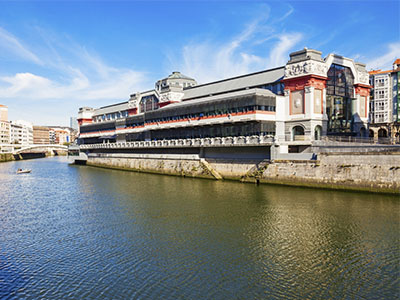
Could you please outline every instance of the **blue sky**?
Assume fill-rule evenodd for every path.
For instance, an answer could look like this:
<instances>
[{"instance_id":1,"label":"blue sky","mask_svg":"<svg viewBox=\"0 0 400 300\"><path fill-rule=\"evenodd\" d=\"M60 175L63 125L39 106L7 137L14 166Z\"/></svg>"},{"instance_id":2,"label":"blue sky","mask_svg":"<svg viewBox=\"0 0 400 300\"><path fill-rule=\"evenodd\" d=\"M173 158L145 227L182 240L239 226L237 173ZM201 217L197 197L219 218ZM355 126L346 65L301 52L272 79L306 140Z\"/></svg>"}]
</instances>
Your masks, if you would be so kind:
<instances>
[{"instance_id":1,"label":"blue sky","mask_svg":"<svg viewBox=\"0 0 400 300\"><path fill-rule=\"evenodd\" d=\"M188 1L0 1L0 103L9 106L9 120L25 119L39 125L69 125L69 116L76 116L79 107L86 106L97 107L127 100L132 93L153 88L154 82L177 70L203 83L229 77L280 66L287 62L289 53L307 47L322 51L324 57L330 53L336 53L367 64L367 69L389 69L395 58L400 56L400 1Z\"/></svg>"}]
</instances>

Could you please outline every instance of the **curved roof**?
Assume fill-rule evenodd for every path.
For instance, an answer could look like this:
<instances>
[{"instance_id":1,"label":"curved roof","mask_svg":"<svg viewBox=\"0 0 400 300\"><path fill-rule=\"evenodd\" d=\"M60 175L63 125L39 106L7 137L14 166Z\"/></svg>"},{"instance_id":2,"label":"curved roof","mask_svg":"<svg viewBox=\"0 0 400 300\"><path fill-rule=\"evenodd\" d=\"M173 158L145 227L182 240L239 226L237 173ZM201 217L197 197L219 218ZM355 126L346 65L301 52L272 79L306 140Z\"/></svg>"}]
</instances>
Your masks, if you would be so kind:
<instances>
[{"instance_id":1,"label":"curved roof","mask_svg":"<svg viewBox=\"0 0 400 300\"><path fill-rule=\"evenodd\" d=\"M281 80L284 76L284 67L280 67L278 68L272 69L231 78L226 79L214 82L204 84L184 89L185 94L182 100L185 101L197 98L226 93L228 92L258 87L264 85L277 82Z\"/></svg>"},{"instance_id":2,"label":"curved roof","mask_svg":"<svg viewBox=\"0 0 400 300\"><path fill-rule=\"evenodd\" d=\"M173 71L175 72L171 72L173 73L166 78L171 79L181 79L194 80L194 79L187 76L183 74L178 71Z\"/></svg>"}]
</instances>

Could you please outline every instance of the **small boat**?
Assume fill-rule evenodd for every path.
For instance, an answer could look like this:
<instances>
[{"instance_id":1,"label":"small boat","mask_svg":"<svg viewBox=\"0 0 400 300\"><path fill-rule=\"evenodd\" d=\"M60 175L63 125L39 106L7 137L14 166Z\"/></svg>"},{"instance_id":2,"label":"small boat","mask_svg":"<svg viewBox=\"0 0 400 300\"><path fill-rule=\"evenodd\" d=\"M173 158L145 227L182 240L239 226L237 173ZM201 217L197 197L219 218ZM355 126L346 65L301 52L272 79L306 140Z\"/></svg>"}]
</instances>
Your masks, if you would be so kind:
<instances>
[{"instance_id":1,"label":"small boat","mask_svg":"<svg viewBox=\"0 0 400 300\"><path fill-rule=\"evenodd\" d=\"M16 173L18 174L29 173L32 171L29 169L18 169Z\"/></svg>"}]
</instances>

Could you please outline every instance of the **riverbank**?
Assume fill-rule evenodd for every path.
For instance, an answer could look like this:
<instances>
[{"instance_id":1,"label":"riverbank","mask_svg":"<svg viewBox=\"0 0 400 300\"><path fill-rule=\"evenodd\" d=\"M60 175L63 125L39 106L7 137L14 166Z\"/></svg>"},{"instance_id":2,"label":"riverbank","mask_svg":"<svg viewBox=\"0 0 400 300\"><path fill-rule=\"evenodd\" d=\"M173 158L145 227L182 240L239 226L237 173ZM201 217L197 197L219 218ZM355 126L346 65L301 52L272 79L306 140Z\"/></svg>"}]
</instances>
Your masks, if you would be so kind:
<instances>
[{"instance_id":1,"label":"riverbank","mask_svg":"<svg viewBox=\"0 0 400 300\"><path fill-rule=\"evenodd\" d=\"M3 162L14 161L15 159L13 155L14 154L8 153L0 153L0 162Z\"/></svg>"},{"instance_id":2,"label":"riverbank","mask_svg":"<svg viewBox=\"0 0 400 300\"><path fill-rule=\"evenodd\" d=\"M317 160L278 160L270 161L266 160L202 159L195 155L147 155L106 153L89 154L87 164L93 166L142 172L200 178L236 180L236 181L284 185L343 190L349 190L380 193L400 194L400 153L396 152L376 153L320 153Z\"/></svg>"},{"instance_id":3,"label":"riverbank","mask_svg":"<svg viewBox=\"0 0 400 300\"><path fill-rule=\"evenodd\" d=\"M33 152L16 154L8 153L0 153L0 162L7 162L11 161L24 160L42 158L54 156L65 156L67 155L67 151L57 151L56 155L53 151L49 151L47 152Z\"/></svg>"}]
</instances>

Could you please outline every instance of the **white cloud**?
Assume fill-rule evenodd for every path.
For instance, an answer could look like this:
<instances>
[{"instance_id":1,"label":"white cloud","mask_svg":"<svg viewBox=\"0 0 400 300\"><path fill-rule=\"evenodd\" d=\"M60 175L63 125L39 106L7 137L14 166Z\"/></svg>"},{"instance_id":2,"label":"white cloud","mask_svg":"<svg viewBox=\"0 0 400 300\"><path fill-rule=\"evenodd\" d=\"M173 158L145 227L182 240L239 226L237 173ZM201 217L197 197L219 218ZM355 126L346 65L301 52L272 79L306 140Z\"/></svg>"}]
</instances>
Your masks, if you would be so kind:
<instances>
[{"instance_id":1,"label":"white cloud","mask_svg":"<svg viewBox=\"0 0 400 300\"><path fill-rule=\"evenodd\" d=\"M274 47L270 50L270 54L268 58L268 64L267 62L268 67L276 67L284 65L288 60L288 54L291 49L300 41L302 37L302 33L292 33L290 34L284 34L277 36L278 40Z\"/></svg>"},{"instance_id":2,"label":"white cloud","mask_svg":"<svg viewBox=\"0 0 400 300\"><path fill-rule=\"evenodd\" d=\"M170 59L170 64L175 69L179 69L185 74L194 78L200 83L203 83L265 69L280 66L286 63L290 51L302 38L302 33L277 33L278 28L275 28L265 23L269 18L264 16L246 26L241 33L229 41L222 44L216 41L207 41L196 43L191 43L184 46L182 50L182 58L178 59ZM289 16L294 10L290 6L290 10L282 17L275 21L269 22L276 27L280 24L275 25ZM257 47L262 49L266 56L256 55Z\"/></svg>"},{"instance_id":3,"label":"white cloud","mask_svg":"<svg viewBox=\"0 0 400 300\"><path fill-rule=\"evenodd\" d=\"M36 44L29 49L15 36L0 28L0 55L9 58L18 59L23 62L27 61L34 64L26 64L24 72L5 74L6 68L1 69L3 74L0 78L0 104L6 104L9 108L10 118L25 119L37 124L51 124L56 125L62 122L66 126L69 116L76 115L79 106L90 106L97 107L105 104L127 100L132 93L148 88L149 84L146 73L128 68L121 68L109 65L98 55L94 51L90 51L69 38L47 32L41 28L37 28ZM21 107L29 107L28 111L21 111Z\"/></svg>"},{"instance_id":4,"label":"white cloud","mask_svg":"<svg viewBox=\"0 0 400 300\"><path fill-rule=\"evenodd\" d=\"M1 52L6 53L12 56L15 56L24 60L32 62L38 64L42 64L42 61L33 53L30 50L23 46L21 42L13 35L4 29L0 27L0 48Z\"/></svg>"},{"instance_id":5,"label":"white cloud","mask_svg":"<svg viewBox=\"0 0 400 300\"><path fill-rule=\"evenodd\" d=\"M145 79L142 73L129 70L116 70L103 81L92 82L84 75L76 70L78 76L72 78L66 83L60 83L53 80L30 73L18 73L13 76L4 77L0 77L0 98L11 99L20 99L27 98L30 100L35 100L52 99L57 100L61 99L76 100L95 100L112 99L117 101L122 99L127 99L131 93L137 90L139 84L143 83Z\"/></svg>"},{"instance_id":6,"label":"white cloud","mask_svg":"<svg viewBox=\"0 0 400 300\"><path fill-rule=\"evenodd\" d=\"M366 62L366 65L368 70L372 69L374 70L378 69L387 70L392 68L392 65L395 60L395 59L400 58L400 42L396 42L388 45L388 49L387 49L386 53L379 57L371 59L370 60Z\"/></svg>"},{"instance_id":7,"label":"white cloud","mask_svg":"<svg viewBox=\"0 0 400 300\"><path fill-rule=\"evenodd\" d=\"M27 99L31 100L50 99L62 99L70 101L94 100L105 99L116 100L127 99L131 93L142 89L147 79L144 72L137 71L126 68L117 68L108 65L95 53L89 51L84 47L70 40L64 41L61 37L57 40L48 38L44 29L38 28L39 36L43 41L36 53L23 47L16 37L0 28L0 47L16 52L20 58L39 64L42 69L28 67L30 71L0 77L0 99ZM39 73L51 73L52 77ZM37 59L39 55L43 60Z\"/></svg>"}]
</instances>

